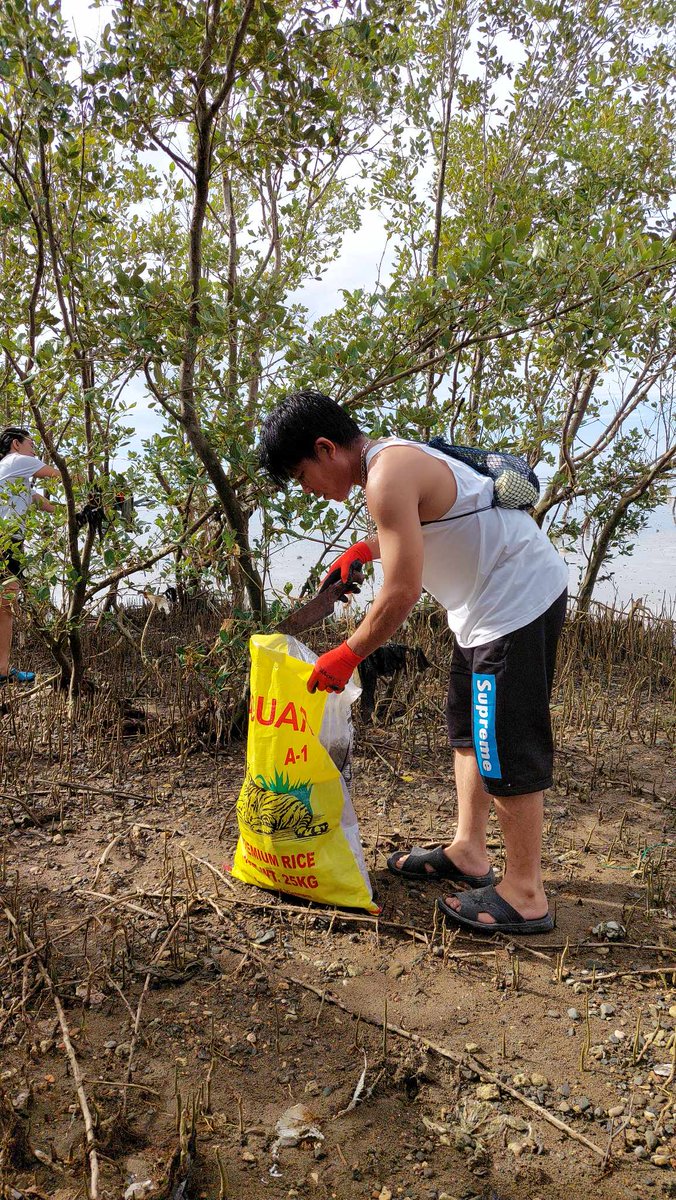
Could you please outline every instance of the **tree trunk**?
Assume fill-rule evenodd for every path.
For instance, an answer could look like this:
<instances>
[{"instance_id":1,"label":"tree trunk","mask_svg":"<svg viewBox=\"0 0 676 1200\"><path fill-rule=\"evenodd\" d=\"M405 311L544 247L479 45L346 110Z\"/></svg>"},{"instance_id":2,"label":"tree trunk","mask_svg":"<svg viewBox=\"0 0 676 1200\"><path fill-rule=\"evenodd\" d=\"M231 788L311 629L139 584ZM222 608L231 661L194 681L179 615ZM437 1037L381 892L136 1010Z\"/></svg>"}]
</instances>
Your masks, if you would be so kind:
<instances>
[{"instance_id":1,"label":"tree trunk","mask_svg":"<svg viewBox=\"0 0 676 1200\"><path fill-rule=\"evenodd\" d=\"M676 455L676 446L672 446L652 465L644 476L627 492L619 499L615 507L602 526L600 533L595 542L576 600L578 610L584 612L589 610L594 588L601 568L606 559L611 541L621 522L631 505L648 491L656 479L669 473Z\"/></svg>"},{"instance_id":2,"label":"tree trunk","mask_svg":"<svg viewBox=\"0 0 676 1200\"><path fill-rule=\"evenodd\" d=\"M210 105L207 100L207 90L213 42L216 32L215 26L207 30L204 53L196 81L196 117L197 149L195 165L195 187L189 237L190 303L179 373L180 420L191 446L205 467L235 535L244 582L253 613L258 619L264 619L266 608L262 581L253 561L248 540L248 526L243 509L220 461L203 430L197 408L195 393L195 370L201 321L202 240L209 193L215 120L220 109L227 100L234 84L234 66L253 7L253 0L248 0L235 40L225 81L218 95Z\"/></svg>"}]
</instances>

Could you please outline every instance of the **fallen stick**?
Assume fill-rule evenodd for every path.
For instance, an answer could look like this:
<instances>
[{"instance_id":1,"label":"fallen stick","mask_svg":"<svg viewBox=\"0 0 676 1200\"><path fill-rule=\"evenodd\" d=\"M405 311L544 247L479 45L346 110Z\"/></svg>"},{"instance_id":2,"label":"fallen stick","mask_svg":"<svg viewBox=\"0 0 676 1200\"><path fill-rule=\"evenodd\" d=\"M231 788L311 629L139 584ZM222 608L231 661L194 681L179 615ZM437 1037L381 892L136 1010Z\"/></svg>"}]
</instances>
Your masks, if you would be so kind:
<instances>
[{"instance_id":1,"label":"fallen stick","mask_svg":"<svg viewBox=\"0 0 676 1200\"><path fill-rule=\"evenodd\" d=\"M125 1083L130 1085L134 1052L139 1033L143 1004L150 985L151 975L152 970L148 969L139 1001L133 1026L125 1078ZM150 962L149 968L153 966L161 957L181 923L189 914L192 903L189 899L185 906L185 911L177 918ZM127 1104L127 1093L125 1093L122 1109L123 1116L126 1116Z\"/></svg>"},{"instance_id":2,"label":"fallen stick","mask_svg":"<svg viewBox=\"0 0 676 1200\"><path fill-rule=\"evenodd\" d=\"M86 1081L95 1087L102 1086L123 1089L137 1089L148 1093L159 1098L161 1094L148 1086L132 1082L113 1081L102 1079L90 1079Z\"/></svg>"},{"instance_id":3,"label":"fallen stick","mask_svg":"<svg viewBox=\"0 0 676 1200\"><path fill-rule=\"evenodd\" d=\"M213 876L221 880L231 891L235 891L234 884L213 864L208 860L200 857L186 847L183 848L187 854L196 861L207 868L211 872Z\"/></svg>"},{"instance_id":4,"label":"fallen stick","mask_svg":"<svg viewBox=\"0 0 676 1200\"><path fill-rule=\"evenodd\" d=\"M114 897L109 894L99 892L88 889L78 889L77 894L103 899L108 902L107 908L112 908L122 906L141 915L157 920L162 914L145 909L124 899Z\"/></svg>"},{"instance_id":5,"label":"fallen stick","mask_svg":"<svg viewBox=\"0 0 676 1200\"><path fill-rule=\"evenodd\" d=\"M92 882L93 887L96 887L101 869L105 864L114 847L130 832L135 828L139 829L148 830L155 833L170 833L175 836L184 836L183 831L176 830L175 828L167 829L136 821L132 822L112 838L100 857L97 864L94 878Z\"/></svg>"},{"instance_id":6,"label":"fallen stick","mask_svg":"<svg viewBox=\"0 0 676 1200\"><path fill-rule=\"evenodd\" d=\"M64 1045L69 1061L76 1087L76 1091L84 1123L90 1171L90 1200L98 1200L99 1194L98 1185L99 1169L93 1121L84 1089L84 1080L71 1040L65 1014L51 977L36 950L27 932L22 927L21 932L22 937L31 950L35 951L35 957L39 972L51 995L57 1014L62 1034ZM15 931L19 931L19 925L14 915L7 907L3 906L4 915Z\"/></svg>"},{"instance_id":7,"label":"fallen stick","mask_svg":"<svg viewBox=\"0 0 676 1200\"><path fill-rule=\"evenodd\" d=\"M49 785L53 787L62 787L75 792L85 792L114 798L118 797L152 803L153 797L129 792L125 790L116 788L110 789L95 787L90 784L78 783L71 780L37 778L35 782Z\"/></svg>"},{"instance_id":8,"label":"fallen stick","mask_svg":"<svg viewBox=\"0 0 676 1200\"><path fill-rule=\"evenodd\" d=\"M660 975L676 975L676 963L656 968L647 968L635 969L628 971L617 971L595 976L596 983L617 978L625 978L633 976Z\"/></svg>"},{"instance_id":9,"label":"fallen stick","mask_svg":"<svg viewBox=\"0 0 676 1200\"><path fill-rule=\"evenodd\" d=\"M106 862L109 855L115 846L130 830L126 829L116 835L108 844L101 855L97 863L94 878L91 885L95 888L101 871Z\"/></svg>"},{"instance_id":10,"label":"fallen stick","mask_svg":"<svg viewBox=\"0 0 676 1200\"><path fill-rule=\"evenodd\" d=\"M517 942L512 936L504 934L500 935L500 931L496 929L496 933L500 936L502 940L500 944L506 949L513 946L521 952L528 953L534 957L551 963L551 955L546 954L539 950L533 948L531 945L527 945L521 942Z\"/></svg>"},{"instance_id":11,"label":"fallen stick","mask_svg":"<svg viewBox=\"0 0 676 1200\"><path fill-rule=\"evenodd\" d=\"M426 1049L460 1066L468 1067L483 1080L494 1084L537 1114L560 1131L589 1148L603 1160L606 1152L546 1109L500 1078L472 1056L463 1056L427 1039L422 1035L408 1031L387 1021L387 1030L397 1036L422 1046ZM356 1019L358 1015L351 1009L326 989L322 989L290 975L285 975L285 979L313 993ZM384 1024L382 1019L367 1016L362 1011L361 1020L382 1030Z\"/></svg>"},{"instance_id":12,"label":"fallen stick","mask_svg":"<svg viewBox=\"0 0 676 1200\"><path fill-rule=\"evenodd\" d=\"M609 950L636 949L647 951L656 951L662 953L672 953L675 947L645 943L630 943L626 941L608 942L604 941L594 942L579 941L575 943L569 942L567 946L569 954L577 953L595 948L605 948ZM549 948L559 951L566 948L566 943L551 943Z\"/></svg>"},{"instance_id":13,"label":"fallen stick","mask_svg":"<svg viewBox=\"0 0 676 1200\"><path fill-rule=\"evenodd\" d=\"M247 901L235 895L229 899L229 903L254 912L259 910L304 915L312 918L323 917L332 923L341 922L370 925L377 932L379 928L396 930L410 934L415 941L430 946L430 932L405 923L383 920L374 915L351 912L346 910L309 908L282 902L266 901ZM496 949L484 950L477 950L461 954L447 953L447 958L472 958L493 957ZM133 895L154 899L161 899L164 893L144 891ZM211 904L211 898L204 893L200 893L202 899ZM184 899L183 894L174 892L175 899ZM86 893L105 897L104 893ZM474 938L467 936L466 941L475 942ZM125 898L121 897L116 901L121 904ZM210 866L208 860L199 860Z\"/></svg>"}]
</instances>

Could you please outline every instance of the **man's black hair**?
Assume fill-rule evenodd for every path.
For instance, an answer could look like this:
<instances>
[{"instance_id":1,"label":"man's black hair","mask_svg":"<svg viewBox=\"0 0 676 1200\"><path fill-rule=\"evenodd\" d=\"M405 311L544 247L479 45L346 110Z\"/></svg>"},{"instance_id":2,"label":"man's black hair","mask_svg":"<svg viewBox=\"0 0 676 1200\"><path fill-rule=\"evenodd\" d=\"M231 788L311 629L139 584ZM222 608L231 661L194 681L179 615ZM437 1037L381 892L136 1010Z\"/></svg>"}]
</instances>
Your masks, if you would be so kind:
<instances>
[{"instance_id":1,"label":"man's black hair","mask_svg":"<svg viewBox=\"0 0 676 1200\"><path fill-rule=\"evenodd\" d=\"M28 430L19 427L7 426L0 433L0 460L10 453L12 444L15 439L23 440L32 436Z\"/></svg>"},{"instance_id":2,"label":"man's black hair","mask_svg":"<svg viewBox=\"0 0 676 1200\"><path fill-rule=\"evenodd\" d=\"M351 446L361 436L361 430L350 414L336 402L324 394L310 390L302 390L288 395L265 420L261 432L259 451L259 464L278 486L286 486L302 459L316 459L315 443L318 438L324 437L343 447Z\"/></svg>"}]
</instances>

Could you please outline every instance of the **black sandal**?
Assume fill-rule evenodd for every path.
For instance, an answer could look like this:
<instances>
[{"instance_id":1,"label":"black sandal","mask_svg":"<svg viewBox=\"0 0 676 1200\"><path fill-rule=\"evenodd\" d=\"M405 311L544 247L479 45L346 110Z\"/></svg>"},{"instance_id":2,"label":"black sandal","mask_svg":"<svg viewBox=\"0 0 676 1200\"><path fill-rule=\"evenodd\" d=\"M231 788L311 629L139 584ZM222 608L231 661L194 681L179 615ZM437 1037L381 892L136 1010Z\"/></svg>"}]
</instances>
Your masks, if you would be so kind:
<instances>
[{"instance_id":1,"label":"black sandal","mask_svg":"<svg viewBox=\"0 0 676 1200\"><path fill-rule=\"evenodd\" d=\"M461 908L457 911L452 908L442 899L437 900L439 908L445 917L468 929L490 935L494 933L513 934L540 934L550 932L554 927L554 921L549 912L537 919L526 919L497 893L493 885L457 895ZM496 923L490 924L478 920L478 914L484 912L494 917Z\"/></svg>"},{"instance_id":2,"label":"black sandal","mask_svg":"<svg viewBox=\"0 0 676 1200\"><path fill-rule=\"evenodd\" d=\"M395 865L405 852L400 850L391 855L387 863L388 870L396 876L418 882L426 881L431 882L446 880L471 889L485 887L493 883L495 878L492 867L486 875L478 876L470 875L463 872L444 854L442 844L430 850L414 846L408 853L404 866L400 868ZM431 872L426 870L426 864L433 868Z\"/></svg>"}]
</instances>

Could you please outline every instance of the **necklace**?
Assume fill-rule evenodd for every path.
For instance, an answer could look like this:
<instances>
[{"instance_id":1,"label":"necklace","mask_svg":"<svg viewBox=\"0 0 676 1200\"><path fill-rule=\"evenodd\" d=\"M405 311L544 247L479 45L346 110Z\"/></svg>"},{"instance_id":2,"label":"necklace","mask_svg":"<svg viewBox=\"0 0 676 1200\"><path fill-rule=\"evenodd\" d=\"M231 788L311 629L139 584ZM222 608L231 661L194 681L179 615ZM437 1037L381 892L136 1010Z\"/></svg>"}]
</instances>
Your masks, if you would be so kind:
<instances>
[{"instance_id":1,"label":"necklace","mask_svg":"<svg viewBox=\"0 0 676 1200\"><path fill-rule=\"evenodd\" d=\"M361 485L365 492L367 483L368 469L366 460L367 454L373 443L367 439L362 446L360 454L360 469ZM366 500L365 499L367 536L373 538L377 538L377 528L370 514Z\"/></svg>"},{"instance_id":2,"label":"necklace","mask_svg":"<svg viewBox=\"0 0 676 1200\"><path fill-rule=\"evenodd\" d=\"M367 467L366 458L368 451L372 445L371 441L367 439L362 446L360 454L360 466L361 486L365 489L367 481Z\"/></svg>"}]
</instances>

